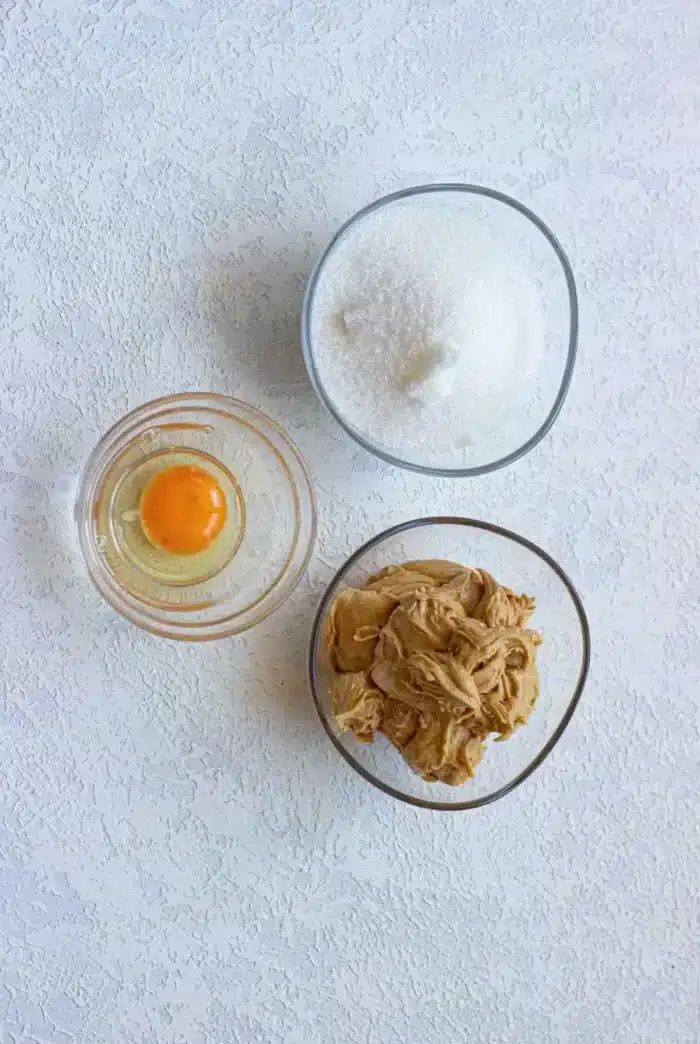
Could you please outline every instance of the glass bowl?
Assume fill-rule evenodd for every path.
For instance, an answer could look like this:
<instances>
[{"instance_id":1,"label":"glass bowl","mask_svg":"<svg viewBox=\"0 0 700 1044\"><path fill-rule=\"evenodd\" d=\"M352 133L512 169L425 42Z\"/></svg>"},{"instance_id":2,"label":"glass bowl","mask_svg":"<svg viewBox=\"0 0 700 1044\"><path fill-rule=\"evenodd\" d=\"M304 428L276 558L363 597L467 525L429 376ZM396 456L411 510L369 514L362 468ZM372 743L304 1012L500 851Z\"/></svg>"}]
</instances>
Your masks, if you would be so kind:
<instances>
[{"instance_id":1,"label":"glass bowl","mask_svg":"<svg viewBox=\"0 0 700 1044\"><path fill-rule=\"evenodd\" d=\"M531 541L493 524L458 517L433 517L408 522L383 532L366 543L342 566L325 592L313 624L309 656L310 683L315 705L327 734L344 759L366 779L386 793L411 805L438 810L467 810L487 804L511 792L543 762L565 730L582 693L589 667L590 639L587 619L579 596L561 567ZM530 717L505 743L487 739L485 754L472 779L460 786L423 781L384 736L378 734L373 743L362 743L350 731L341 731L334 718L328 690L329 673L324 646L324 635L330 605L341 590L362 585L368 577L386 565L421 559L444 559L487 570L503 585L535 597L537 605L531 624L544 635L538 654L541 693Z\"/></svg>"},{"instance_id":2,"label":"glass bowl","mask_svg":"<svg viewBox=\"0 0 700 1044\"><path fill-rule=\"evenodd\" d=\"M383 197L359 211L341 227L322 254L310 278L304 300L301 324L302 349L309 377L323 405L347 433L364 448L389 463L428 474L468 477L490 472L510 464L536 446L553 425L561 409L570 384L575 361L578 330L578 307L574 276L565 252L545 223L524 205L502 193L485 187L463 184L436 184L412 188ZM388 435L371 435L337 405L330 389L338 366L335 360L323 360L316 348L323 337L330 337L327 313L332 310L334 267L349 242L372 234L372 221L381 210L409 207L457 208L468 213L483 231L494 257L489 282L497 303L514 285L535 307L536 340L541 343L541 354L520 393L484 415L477 434L448 449L426 449L415 446L390 444ZM406 430L419 429L424 422L418 420ZM513 282L513 271L526 276ZM512 375L515 383L522 378L520 373ZM494 344L500 331L493 329Z\"/></svg>"},{"instance_id":3,"label":"glass bowl","mask_svg":"<svg viewBox=\"0 0 700 1044\"><path fill-rule=\"evenodd\" d=\"M287 434L260 410L228 396L203 393L187 393L162 398L141 406L119 421L97 444L82 474L75 511L80 546L92 581L106 600L132 622L156 635L189 641L220 638L242 632L269 616L291 594L306 569L315 539L316 513L314 492L304 461ZM198 568L191 555L181 568L175 559L169 572L143 555L143 535L133 506L153 474L169 460L189 464L194 463L213 473L227 493L228 508L225 553L211 562L203 557Z\"/></svg>"}]
</instances>

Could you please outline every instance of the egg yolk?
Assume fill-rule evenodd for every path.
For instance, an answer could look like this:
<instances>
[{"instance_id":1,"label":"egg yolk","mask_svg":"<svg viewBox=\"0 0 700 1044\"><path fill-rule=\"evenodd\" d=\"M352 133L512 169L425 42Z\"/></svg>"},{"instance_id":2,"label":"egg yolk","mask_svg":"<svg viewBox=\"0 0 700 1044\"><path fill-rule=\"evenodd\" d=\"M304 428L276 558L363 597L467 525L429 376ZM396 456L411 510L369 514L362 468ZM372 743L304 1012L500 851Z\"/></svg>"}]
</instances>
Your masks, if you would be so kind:
<instances>
[{"instance_id":1,"label":"egg yolk","mask_svg":"<svg viewBox=\"0 0 700 1044\"><path fill-rule=\"evenodd\" d=\"M190 465L176 465L164 469L153 476L146 485L141 496L139 512L142 529L151 544L171 553L185 555L200 552L208 548L223 528L227 513L227 505L224 493L214 476L202 468Z\"/></svg>"}]
</instances>

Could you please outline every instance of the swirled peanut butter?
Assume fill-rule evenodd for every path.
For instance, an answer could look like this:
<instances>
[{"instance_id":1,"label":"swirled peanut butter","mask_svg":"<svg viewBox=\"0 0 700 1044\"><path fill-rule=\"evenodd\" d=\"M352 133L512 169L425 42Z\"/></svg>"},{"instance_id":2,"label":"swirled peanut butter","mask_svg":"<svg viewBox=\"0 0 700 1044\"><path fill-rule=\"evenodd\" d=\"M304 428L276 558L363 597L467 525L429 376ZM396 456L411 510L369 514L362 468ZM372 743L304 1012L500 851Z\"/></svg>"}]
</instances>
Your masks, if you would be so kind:
<instances>
[{"instance_id":1,"label":"swirled peanut butter","mask_svg":"<svg viewBox=\"0 0 700 1044\"><path fill-rule=\"evenodd\" d=\"M378 731L386 735L423 779L457 785L472 777L484 751L484 742L491 733L504 739L528 719L540 690L535 654L542 635L525 627L535 608L535 600L498 584L488 572L436 559L388 566L369 578L362 588L345 589L336 597L329 614L325 637L331 674L331 696L336 722L362 740L370 743Z\"/></svg>"}]
</instances>

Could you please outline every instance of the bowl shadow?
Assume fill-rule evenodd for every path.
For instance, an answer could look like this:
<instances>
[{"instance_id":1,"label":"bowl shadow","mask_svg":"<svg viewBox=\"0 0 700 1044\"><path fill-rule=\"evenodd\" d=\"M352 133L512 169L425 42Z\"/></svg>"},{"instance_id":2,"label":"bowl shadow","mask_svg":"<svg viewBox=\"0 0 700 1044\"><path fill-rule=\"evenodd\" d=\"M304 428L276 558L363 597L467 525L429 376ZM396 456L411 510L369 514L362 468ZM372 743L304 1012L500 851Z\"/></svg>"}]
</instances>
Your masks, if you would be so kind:
<instances>
[{"instance_id":1,"label":"bowl shadow","mask_svg":"<svg viewBox=\"0 0 700 1044\"><path fill-rule=\"evenodd\" d=\"M295 403L306 408L316 403L316 397L307 375L301 348L300 325L303 296L313 264L312 251L302 244L288 247L275 257L258 243L242 263L240 257L223 257L206 273L200 283L197 303L200 322L206 327L217 364L250 394L258 388L267 399Z\"/></svg>"}]
</instances>

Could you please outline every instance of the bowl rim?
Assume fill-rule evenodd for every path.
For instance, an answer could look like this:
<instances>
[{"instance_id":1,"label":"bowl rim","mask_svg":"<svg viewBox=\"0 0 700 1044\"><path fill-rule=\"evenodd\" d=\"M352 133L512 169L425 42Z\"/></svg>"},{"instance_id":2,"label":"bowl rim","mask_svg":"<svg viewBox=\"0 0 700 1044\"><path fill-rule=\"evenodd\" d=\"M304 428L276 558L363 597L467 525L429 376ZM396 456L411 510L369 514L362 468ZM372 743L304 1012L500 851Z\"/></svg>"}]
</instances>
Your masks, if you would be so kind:
<instances>
[{"instance_id":1,"label":"bowl rim","mask_svg":"<svg viewBox=\"0 0 700 1044\"><path fill-rule=\"evenodd\" d=\"M159 397L143 402L118 419L98 440L88 457L80 474L74 507L74 519L78 532L78 542L89 579L102 597L117 613L139 628L153 635L175 641L206 642L242 634L268 618L289 598L305 574L314 549L317 533L317 503L312 479L304 458L293 439L281 425L262 410L245 401L223 393L198 391L185 391ZM118 452L120 440L127 437L147 419L155 422L177 409L185 411L201 409L225 413L254 429L281 458L280 451L270 443L264 431L265 424L278 437L300 472L295 480L286 461L282 460L292 488L296 506L295 538L282 571L271 586L252 604L227 616L206 623L168 622L145 611L133 610L131 598L110 580L93 551L90 530L90 509L97 485L109 460ZM300 543L303 511L307 511L308 538L301 557L290 575L289 586L275 595L276 588L287 576L296 548ZM303 480L303 487L296 482L299 477ZM251 422L263 423L261 429Z\"/></svg>"},{"instance_id":2,"label":"bowl rim","mask_svg":"<svg viewBox=\"0 0 700 1044\"><path fill-rule=\"evenodd\" d=\"M392 465L424 474L446 477L473 477L490 473L509 465L532 450L546 436L559 415L569 390L577 354L579 319L578 299L574 275L567 255L549 226L529 208L511 196L492 188L469 183L445 182L418 185L387 194L360 209L344 222L331 239L314 266L305 291L301 317L301 338L302 352L309 378L320 401L327 411L351 438L371 454ZM553 404L546 418L534 434L518 448L492 462L465 468L447 468L421 464L398 457L375 445L354 429L341 415L331 401L320 380L313 355L311 332L311 317L318 281L326 262L345 233L370 214L397 201L419 196L448 192L457 192L485 197L510 207L530 221L547 239L562 267L569 297L570 323L566 362L561 382Z\"/></svg>"},{"instance_id":3,"label":"bowl rim","mask_svg":"<svg viewBox=\"0 0 700 1044\"><path fill-rule=\"evenodd\" d=\"M565 571L551 556L532 541L506 528L493 523L459 516L431 516L411 520L391 527L372 537L353 553L335 573L325 590L313 620L308 655L308 674L311 691L316 710L327 735L342 757L364 778L386 794L403 802L417 807L439 811L465 811L488 805L512 792L541 765L561 738L573 715L584 689L590 665L590 630L587 617L579 594ZM513 541L535 554L550 567L564 584L575 607L580 625L583 649L580 671L573 694L557 727L534 759L506 785L483 797L467 801L450 803L423 799L409 795L385 783L359 763L338 739L330 727L319 700L316 661L323 623L328 606L343 578L354 564L367 552L393 536L425 526L446 524L483 530Z\"/></svg>"}]
</instances>

